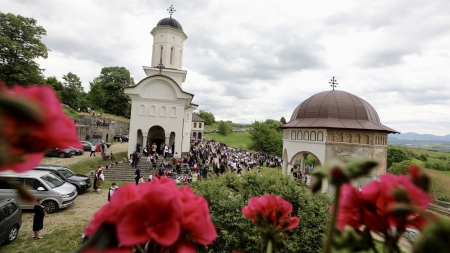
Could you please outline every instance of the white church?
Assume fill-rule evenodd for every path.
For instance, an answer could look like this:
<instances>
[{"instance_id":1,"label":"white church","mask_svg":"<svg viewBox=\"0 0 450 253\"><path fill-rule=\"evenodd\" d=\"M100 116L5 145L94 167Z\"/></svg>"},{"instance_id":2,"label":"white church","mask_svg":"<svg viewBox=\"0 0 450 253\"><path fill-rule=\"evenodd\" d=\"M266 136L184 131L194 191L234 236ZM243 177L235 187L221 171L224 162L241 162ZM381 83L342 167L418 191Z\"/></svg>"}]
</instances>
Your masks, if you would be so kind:
<instances>
[{"instance_id":1,"label":"white church","mask_svg":"<svg viewBox=\"0 0 450 253\"><path fill-rule=\"evenodd\" d=\"M162 144L166 144L173 149L173 153L189 152L193 111L199 106L192 103L193 94L183 91L182 85L186 78L187 71L182 69L184 40L188 39L180 23L172 17L173 7L169 8L170 17L160 20L150 33L153 37L153 46L151 67L143 67L147 77L142 80L135 85L125 88L124 91L131 99L131 112L129 138L128 155L135 151L137 142L139 142L144 148L147 142L150 146L155 142L159 151Z\"/></svg>"}]
</instances>

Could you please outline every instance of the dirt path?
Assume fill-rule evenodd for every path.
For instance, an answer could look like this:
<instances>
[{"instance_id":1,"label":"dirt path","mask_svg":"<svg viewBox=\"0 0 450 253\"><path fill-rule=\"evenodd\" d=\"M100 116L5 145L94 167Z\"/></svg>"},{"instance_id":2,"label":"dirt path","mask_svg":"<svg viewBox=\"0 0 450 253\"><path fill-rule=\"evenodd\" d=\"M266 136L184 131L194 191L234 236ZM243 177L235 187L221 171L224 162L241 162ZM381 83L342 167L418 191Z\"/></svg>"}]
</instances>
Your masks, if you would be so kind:
<instances>
[{"instance_id":1,"label":"dirt path","mask_svg":"<svg viewBox=\"0 0 450 253\"><path fill-rule=\"evenodd\" d=\"M67 166L84 160L89 159L90 151L84 151L86 152L82 155L69 157L68 158L50 157L46 157L42 162L42 164L50 164ZM128 150L128 142L125 142L121 143L115 143L112 145L106 150L107 154L109 154L112 150L113 154L126 151ZM100 154L101 153L96 153L97 158Z\"/></svg>"}]
</instances>

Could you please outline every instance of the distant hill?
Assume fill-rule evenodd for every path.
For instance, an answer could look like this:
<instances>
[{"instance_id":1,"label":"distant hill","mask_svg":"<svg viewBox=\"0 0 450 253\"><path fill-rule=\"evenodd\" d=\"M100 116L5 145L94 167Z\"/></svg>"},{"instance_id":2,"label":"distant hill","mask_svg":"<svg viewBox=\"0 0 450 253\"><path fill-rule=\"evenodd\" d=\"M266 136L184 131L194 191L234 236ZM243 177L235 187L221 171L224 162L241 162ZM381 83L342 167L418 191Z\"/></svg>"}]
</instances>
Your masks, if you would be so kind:
<instances>
[{"instance_id":1,"label":"distant hill","mask_svg":"<svg viewBox=\"0 0 450 253\"><path fill-rule=\"evenodd\" d=\"M440 136L429 134L419 134L411 132L407 132L409 133L395 134L389 134L389 141L402 141L400 142L409 141L421 141L440 142L450 142L450 135Z\"/></svg>"}]
</instances>

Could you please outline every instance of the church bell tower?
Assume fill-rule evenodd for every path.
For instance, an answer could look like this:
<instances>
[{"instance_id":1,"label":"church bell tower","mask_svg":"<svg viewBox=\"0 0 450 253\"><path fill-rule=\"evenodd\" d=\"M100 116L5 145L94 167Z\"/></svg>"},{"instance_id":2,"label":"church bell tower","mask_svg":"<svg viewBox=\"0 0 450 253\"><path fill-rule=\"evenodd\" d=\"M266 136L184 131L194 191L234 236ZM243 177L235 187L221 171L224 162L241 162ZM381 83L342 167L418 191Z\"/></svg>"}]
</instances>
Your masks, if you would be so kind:
<instances>
[{"instance_id":1,"label":"church bell tower","mask_svg":"<svg viewBox=\"0 0 450 253\"><path fill-rule=\"evenodd\" d=\"M166 70L167 69L182 70L183 52L183 48L184 42L187 38L186 34L184 33L181 25L176 19L172 18L172 14L176 11L171 5L168 10L170 15L170 18L165 18L159 21L156 26L151 32L153 38L152 61L152 67L162 64Z\"/></svg>"}]
</instances>

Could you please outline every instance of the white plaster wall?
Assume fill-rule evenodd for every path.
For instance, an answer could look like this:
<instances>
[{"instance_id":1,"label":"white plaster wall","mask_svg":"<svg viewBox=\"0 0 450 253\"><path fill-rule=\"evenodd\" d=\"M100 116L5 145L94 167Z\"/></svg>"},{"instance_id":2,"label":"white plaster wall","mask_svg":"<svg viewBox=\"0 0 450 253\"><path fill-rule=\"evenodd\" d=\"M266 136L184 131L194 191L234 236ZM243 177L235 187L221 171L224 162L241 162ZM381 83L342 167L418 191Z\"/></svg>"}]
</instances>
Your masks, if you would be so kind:
<instances>
[{"instance_id":1,"label":"white plaster wall","mask_svg":"<svg viewBox=\"0 0 450 253\"><path fill-rule=\"evenodd\" d=\"M319 160L321 164L324 164L326 151L325 147L326 139L326 129L285 129L283 136L284 136L283 141L283 155L286 149L286 153L287 161L286 160L287 166L283 166L283 175L287 175L294 163L293 158L298 152L307 151L314 154ZM291 139L291 135L292 131L296 131L296 133L301 130L303 135L306 130L310 134L313 130L316 134L316 141L304 140L299 140L298 141L296 137L295 140ZM323 135L323 140L318 142L317 137L317 133L322 131Z\"/></svg>"},{"instance_id":2,"label":"white plaster wall","mask_svg":"<svg viewBox=\"0 0 450 253\"><path fill-rule=\"evenodd\" d=\"M180 30L168 27L155 27L151 33L153 35L152 60L152 67L153 67L159 64L161 60L161 47L163 47L162 57L162 61L163 65L167 68L182 69L183 51L184 42L187 38L186 34ZM173 59L171 64L170 60L170 56L171 48L173 48Z\"/></svg>"}]
</instances>

